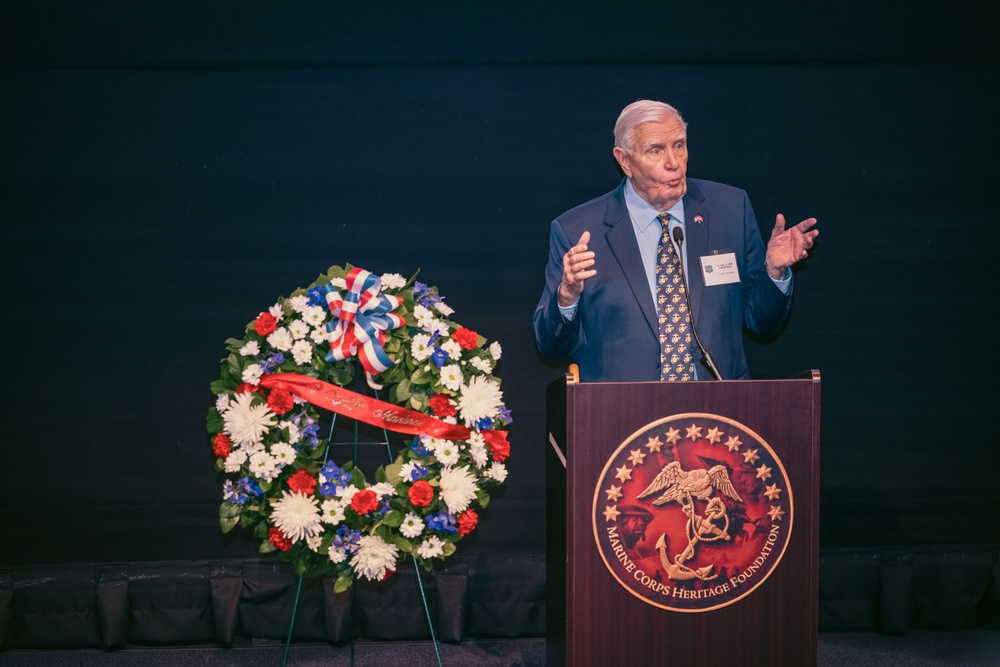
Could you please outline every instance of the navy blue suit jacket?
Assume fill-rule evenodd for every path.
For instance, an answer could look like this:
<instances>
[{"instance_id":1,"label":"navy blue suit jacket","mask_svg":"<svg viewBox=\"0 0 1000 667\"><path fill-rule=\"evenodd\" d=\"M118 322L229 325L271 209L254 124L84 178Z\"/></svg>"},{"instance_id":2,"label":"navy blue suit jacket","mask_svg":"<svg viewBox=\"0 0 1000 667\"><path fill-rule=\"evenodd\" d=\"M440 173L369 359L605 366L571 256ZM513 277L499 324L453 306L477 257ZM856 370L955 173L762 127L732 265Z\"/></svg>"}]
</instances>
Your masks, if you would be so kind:
<instances>
[{"instance_id":1,"label":"navy blue suit jacket","mask_svg":"<svg viewBox=\"0 0 1000 667\"><path fill-rule=\"evenodd\" d=\"M615 190L567 212L551 223L549 260L546 267L544 291L534 314L534 329L539 350L546 356L570 359L580 367L581 381L653 381L659 379L659 349L656 310L625 201L623 181ZM750 377L743 346L743 327L765 336L777 331L788 315L792 296L781 293L765 271L765 247L746 192L723 184L688 178L688 192L684 198L685 236L689 266L687 275L696 330L703 345L711 355L723 379L742 379ZM561 281L563 255L578 241L584 230L591 233L589 249L595 253L596 276L586 281L574 320L567 321L558 309L557 291ZM735 252L741 282L705 287L701 269L701 256ZM698 376L704 380L712 377L704 367L698 364ZM702 355L695 349L695 360Z\"/></svg>"}]
</instances>

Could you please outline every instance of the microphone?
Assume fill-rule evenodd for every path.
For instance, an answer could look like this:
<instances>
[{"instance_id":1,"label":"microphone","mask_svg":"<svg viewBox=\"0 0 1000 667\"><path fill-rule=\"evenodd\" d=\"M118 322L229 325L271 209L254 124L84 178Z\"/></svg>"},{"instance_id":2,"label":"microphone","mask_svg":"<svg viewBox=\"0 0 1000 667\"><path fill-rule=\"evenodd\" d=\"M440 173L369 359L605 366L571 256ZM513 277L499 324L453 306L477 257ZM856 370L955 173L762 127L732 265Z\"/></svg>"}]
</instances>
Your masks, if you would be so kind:
<instances>
[{"instance_id":1,"label":"microphone","mask_svg":"<svg viewBox=\"0 0 1000 667\"><path fill-rule=\"evenodd\" d=\"M693 338L702 355L701 362L711 373L716 380L722 380L721 375L715 365L710 355L701 342L696 331L694 320L695 320L689 292L689 286L685 272L683 268L683 261L679 261L678 264L680 272L685 288L685 296L688 309L691 328ZM679 226L675 226L672 231L672 237L678 248L678 257L683 259L682 248L684 237L683 229Z\"/></svg>"}]
</instances>

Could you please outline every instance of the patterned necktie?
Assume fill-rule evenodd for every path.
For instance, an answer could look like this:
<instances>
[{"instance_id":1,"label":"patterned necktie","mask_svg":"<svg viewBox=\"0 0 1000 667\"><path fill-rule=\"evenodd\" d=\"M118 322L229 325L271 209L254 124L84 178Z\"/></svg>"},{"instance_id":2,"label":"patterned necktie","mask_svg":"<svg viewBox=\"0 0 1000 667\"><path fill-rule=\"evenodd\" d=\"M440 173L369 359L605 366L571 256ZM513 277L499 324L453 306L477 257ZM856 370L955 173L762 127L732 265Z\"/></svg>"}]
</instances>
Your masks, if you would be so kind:
<instances>
[{"instance_id":1,"label":"patterned necktie","mask_svg":"<svg viewBox=\"0 0 1000 667\"><path fill-rule=\"evenodd\" d=\"M687 306L684 283L680 271L680 260L669 235L669 213L662 213L658 216L662 229L660 243L657 248L657 262L655 273L659 331L661 381L687 381L695 379L691 340L690 316Z\"/></svg>"}]
</instances>

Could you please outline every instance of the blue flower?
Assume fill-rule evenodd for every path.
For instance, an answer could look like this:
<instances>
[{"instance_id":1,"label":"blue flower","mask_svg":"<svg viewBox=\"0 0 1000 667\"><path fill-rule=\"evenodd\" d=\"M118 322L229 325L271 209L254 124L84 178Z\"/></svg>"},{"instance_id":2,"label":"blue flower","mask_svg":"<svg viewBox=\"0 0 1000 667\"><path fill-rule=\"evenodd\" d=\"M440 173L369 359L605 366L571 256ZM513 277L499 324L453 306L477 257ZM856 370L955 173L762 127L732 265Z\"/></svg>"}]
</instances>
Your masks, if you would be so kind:
<instances>
[{"instance_id":1,"label":"blue flower","mask_svg":"<svg viewBox=\"0 0 1000 667\"><path fill-rule=\"evenodd\" d=\"M309 305L315 306L326 306L327 304L324 291L318 288L312 288L307 291Z\"/></svg>"},{"instance_id":2,"label":"blue flower","mask_svg":"<svg viewBox=\"0 0 1000 667\"><path fill-rule=\"evenodd\" d=\"M512 423L512 417L510 411L504 406L499 407L499 418L508 423Z\"/></svg>"},{"instance_id":3,"label":"blue flower","mask_svg":"<svg viewBox=\"0 0 1000 667\"><path fill-rule=\"evenodd\" d=\"M423 445L421 437L416 437L411 445L411 449L416 455L420 457L424 457L428 456L429 452Z\"/></svg>"},{"instance_id":4,"label":"blue flower","mask_svg":"<svg viewBox=\"0 0 1000 667\"><path fill-rule=\"evenodd\" d=\"M257 497L263 495L263 491L258 482L253 478L245 476L239 480L236 485L238 489L252 497Z\"/></svg>"},{"instance_id":5,"label":"blue flower","mask_svg":"<svg viewBox=\"0 0 1000 667\"><path fill-rule=\"evenodd\" d=\"M271 373L278 367L285 363L286 360L284 356L281 352L275 352L267 358L259 362L265 373Z\"/></svg>"},{"instance_id":6,"label":"blue flower","mask_svg":"<svg viewBox=\"0 0 1000 667\"><path fill-rule=\"evenodd\" d=\"M486 430L491 428L493 424L492 418L488 417L483 417L477 421L475 425L478 430Z\"/></svg>"},{"instance_id":7,"label":"blue flower","mask_svg":"<svg viewBox=\"0 0 1000 667\"><path fill-rule=\"evenodd\" d=\"M235 486L231 480L226 480L223 491L224 499L240 505L244 504L249 499L246 493L241 492L239 488Z\"/></svg>"},{"instance_id":8,"label":"blue flower","mask_svg":"<svg viewBox=\"0 0 1000 667\"><path fill-rule=\"evenodd\" d=\"M415 481L424 477L428 475L428 469L418 464L414 463L413 467L412 467L409 481Z\"/></svg>"},{"instance_id":9,"label":"blue flower","mask_svg":"<svg viewBox=\"0 0 1000 667\"><path fill-rule=\"evenodd\" d=\"M436 364L439 369L442 367L449 358L449 354L445 351L438 347L437 346L431 356L432 361Z\"/></svg>"},{"instance_id":10,"label":"blue flower","mask_svg":"<svg viewBox=\"0 0 1000 667\"><path fill-rule=\"evenodd\" d=\"M324 496L335 495L339 489L345 488L352 478L352 473L346 472L333 461L327 461L320 473L327 481L320 485L320 493Z\"/></svg>"},{"instance_id":11,"label":"blue flower","mask_svg":"<svg viewBox=\"0 0 1000 667\"><path fill-rule=\"evenodd\" d=\"M442 512L436 514L430 515L425 519L429 529L441 532L455 533L458 532L455 515L448 513Z\"/></svg>"},{"instance_id":12,"label":"blue flower","mask_svg":"<svg viewBox=\"0 0 1000 667\"><path fill-rule=\"evenodd\" d=\"M336 532L336 536L333 541L332 546L342 550L348 554L353 554L358 550L359 546L358 544L361 538L361 531L353 530L343 524Z\"/></svg>"}]
</instances>

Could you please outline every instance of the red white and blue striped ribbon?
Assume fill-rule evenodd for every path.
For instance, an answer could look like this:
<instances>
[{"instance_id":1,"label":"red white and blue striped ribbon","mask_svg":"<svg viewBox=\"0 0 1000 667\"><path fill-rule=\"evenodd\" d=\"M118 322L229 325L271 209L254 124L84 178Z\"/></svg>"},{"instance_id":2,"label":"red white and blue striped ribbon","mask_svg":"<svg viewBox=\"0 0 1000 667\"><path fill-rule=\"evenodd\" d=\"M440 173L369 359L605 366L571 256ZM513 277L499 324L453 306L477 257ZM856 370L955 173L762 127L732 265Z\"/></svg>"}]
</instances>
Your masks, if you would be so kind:
<instances>
[{"instance_id":1,"label":"red white and blue striped ribbon","mask_svg":"<svg viewBox=\"0 0 1000 667\"><path fill-rule=\"evenodd\" d=\"M333 318L327 325L327 337L332 350L326 356L327 361L342 360L357 356L368 373L373 376L390 368L396 363L390 359L383 348L387 332L403 326L404 320L400 315L390 312L401 306L402 300L392 295L380 295L381 282L379 277L355 266L345 277L346 290L344 294L329 285L324 287L326 301Z\"/></svg>"}]
</instances>

